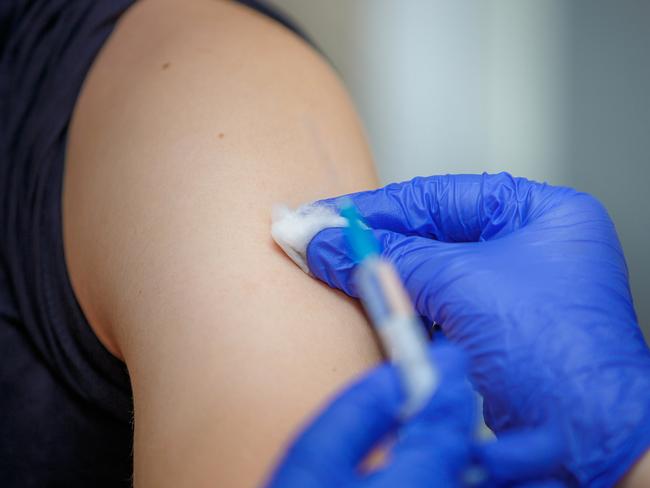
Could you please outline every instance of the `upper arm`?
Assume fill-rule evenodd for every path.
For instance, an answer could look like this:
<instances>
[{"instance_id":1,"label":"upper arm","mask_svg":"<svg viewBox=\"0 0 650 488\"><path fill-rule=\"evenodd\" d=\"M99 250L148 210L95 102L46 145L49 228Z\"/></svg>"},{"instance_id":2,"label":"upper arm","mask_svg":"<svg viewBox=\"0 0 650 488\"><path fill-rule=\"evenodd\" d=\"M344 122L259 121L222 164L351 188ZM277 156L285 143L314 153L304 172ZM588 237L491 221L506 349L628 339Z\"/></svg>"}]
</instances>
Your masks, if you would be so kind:
<instances>
[{"instance_id":1,"label":"upper arm","mask_svg":"<svg viewBox=\"0 0 650 488\"><path fill-rule=\"evenodd\" d=\"M292 204L375 186L374 172L358 121L341 85L323 61L293 34L239 6L205 0L186 2L142 2L126 15L93 67L77 107L69 143L64 196L64 236L70 276L81 304L99 338L127 363L133 384L135 412L135 483L140 486L247 486L259 481L292 431L333 390L378 359L377 347L358 307L340 294L307 277L280 253L269 238L271 204L282 201Z\"/></svg>"}]
</instances>

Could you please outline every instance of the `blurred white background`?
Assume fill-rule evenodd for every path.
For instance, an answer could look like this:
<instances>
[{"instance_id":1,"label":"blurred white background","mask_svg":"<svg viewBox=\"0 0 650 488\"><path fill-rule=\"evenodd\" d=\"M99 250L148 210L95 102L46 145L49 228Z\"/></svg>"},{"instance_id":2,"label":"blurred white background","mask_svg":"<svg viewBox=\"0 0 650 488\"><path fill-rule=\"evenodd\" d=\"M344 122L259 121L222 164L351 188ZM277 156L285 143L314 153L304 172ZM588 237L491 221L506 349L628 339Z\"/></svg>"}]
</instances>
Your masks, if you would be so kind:
<instances>
[{"instance_id":1,"label":"blurred white background","mask_svg":"<svg viewBox=\"0 0 650 488\"><path fill-rule=\"evenodd\" d=\"M605 203L615 221L627 257L636 309L646 337L650 337L650 60L650 0L270 0L299 23L334 64L348 88L364 121L383 183L429 174L503 171L554 184L572 186L595 195Z\"/></svg>"}]
</instances>

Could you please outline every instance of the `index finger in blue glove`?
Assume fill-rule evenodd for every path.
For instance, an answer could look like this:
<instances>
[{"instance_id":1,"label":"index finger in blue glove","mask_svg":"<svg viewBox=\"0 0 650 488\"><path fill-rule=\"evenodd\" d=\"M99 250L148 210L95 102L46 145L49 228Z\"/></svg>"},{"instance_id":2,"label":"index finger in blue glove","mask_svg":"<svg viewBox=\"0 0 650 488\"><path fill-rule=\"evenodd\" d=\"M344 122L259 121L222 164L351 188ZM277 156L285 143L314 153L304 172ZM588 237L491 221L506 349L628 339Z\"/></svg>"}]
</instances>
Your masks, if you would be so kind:
<instances>
[{"instance_id":1,"label":"index finger in blue glove","mask_svg":"<svg viewBox=\"0 0 650 488\"><path fill-rule=\"evenodd\" d=\"M351 198L366 223L372 228L389 230L408 235L418 235L446 242L471 242L489 240L509 233L545 214L552 206L569 197L579 195L590 198L569 188L555 187L521 178L516 178L506 173L491 175L485 173L481 175L452 175L420 177L404 182L391 184L376 190L350 194L345 198ZM330 205L337 203L339 197L317 202Z\"/></svg>"}]
</instances>

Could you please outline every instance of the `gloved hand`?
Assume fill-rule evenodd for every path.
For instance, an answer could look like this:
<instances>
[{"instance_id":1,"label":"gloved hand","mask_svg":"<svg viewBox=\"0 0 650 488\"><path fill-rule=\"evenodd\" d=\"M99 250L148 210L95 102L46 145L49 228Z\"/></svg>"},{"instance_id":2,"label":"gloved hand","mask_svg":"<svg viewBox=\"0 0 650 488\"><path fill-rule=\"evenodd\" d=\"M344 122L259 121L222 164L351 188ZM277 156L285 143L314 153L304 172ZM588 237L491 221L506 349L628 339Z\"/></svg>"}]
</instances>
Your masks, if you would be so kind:
<instances>
[{"instance_id":1,"label":"gloved hand","mask_svg":"<svg viewBox=\"0 0 650 488\"><path fill-rule=\"evenodd\" d=\"M569 435L569 451L564 467L584 486L612 486L650 446L650 354L639 329L630 293L626 263L612 222L602 204L587 194L500 174L496 175L463 175L422 178L372 191L350 195L358 210L382 243L384 256L394 262L419 313L440 324L447 337L470 353L472 380L484 398L484 413L487 424L498 433L514 428L537 427L552 418ZM325 229L314 237L306 251L311 272L325 282L355 297L351 274L354 266L341 229ZM335 198L320 203L336 204Z\"/></svg>"},{"instance_id":2,"label":"gloved hand","mask_svg":"<svg viewBox=\"0 0 650 488\"><path fill-rule=\"evenodd\" d=\"M388 365L380 366L343 392L310 423L289 448L269 481L268 488L306 488L449 487L462 486L462 475L472 459L484 467L489 475L480 486L510 486L513 481L531 482L521 486L547 488L562 486L555 482L542 480L562 459L563 447L558 437L541 431L510 434L502 441L476 446L472 446L472 436L475 425L475 400L465 376L465 359L459 350L448 345L431 348L432 359L439 369L442 380L430 403L406 423L399 425L398 418L403 399L396 370ZM363 472L358 466L379 442L395 432L399 428L396 442L392 445L389 462L375 471Z\"/></svg>"}]
</instances>

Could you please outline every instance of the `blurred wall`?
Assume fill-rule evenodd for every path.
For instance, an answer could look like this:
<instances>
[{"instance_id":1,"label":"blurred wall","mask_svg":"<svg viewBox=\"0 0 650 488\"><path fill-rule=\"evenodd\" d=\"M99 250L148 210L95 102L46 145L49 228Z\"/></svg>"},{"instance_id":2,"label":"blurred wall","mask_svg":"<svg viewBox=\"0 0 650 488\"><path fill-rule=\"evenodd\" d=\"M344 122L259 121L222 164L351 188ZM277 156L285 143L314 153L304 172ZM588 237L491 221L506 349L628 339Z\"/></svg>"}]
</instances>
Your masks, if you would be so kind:
<instances>
[{"instance_id":1,"label":"blurred wall","mask_svg":"<svg viewBox=\"0 0 650 488\"><path fill-rule=\"evenodd\" d=\"M574 0L567 3L571 25L568 47L570 58L564 74L568 85L570 105L567 152L568 184L596 195L605 203L613 218L620 235L628 264L637 313L647 339L650 339L650 0Z\"/></svg>"},{"instance_id":2,"label":"blurred wall","mask_svg":"<svg viewBox=\"0 0 650 488\"><path fill-rule=\"evenodd\" d=\"M610 210L619 231L628 262L636 308L642 326L650 338L650 216L650 125L650 0L401 0L270 0L299 22L335 65L349 89L364 122L383 183L436 173L489 172L505 171L550 183L574 186L598 196Z\"/></svg>"}]
</instances>

